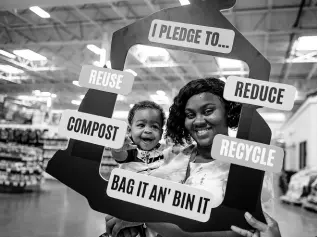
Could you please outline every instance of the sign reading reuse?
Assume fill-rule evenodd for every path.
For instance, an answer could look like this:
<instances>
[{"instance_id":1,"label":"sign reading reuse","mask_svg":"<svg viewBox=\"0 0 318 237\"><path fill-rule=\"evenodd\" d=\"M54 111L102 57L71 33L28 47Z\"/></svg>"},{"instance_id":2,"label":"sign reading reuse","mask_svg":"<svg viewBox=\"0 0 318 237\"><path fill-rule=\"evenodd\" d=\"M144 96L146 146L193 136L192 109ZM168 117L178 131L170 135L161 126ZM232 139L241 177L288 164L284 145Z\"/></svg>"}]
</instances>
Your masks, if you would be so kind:
<instances>
[{"instance_id":1,"label":"sign reading reuse","mask_svg":"<svg viewBox=\"0 0 318 237\"><path fill-rule=\"evenodd\" d=\"M296 88L290 85L283 84L264 81L247 78L232 76L227 78L225 86L223 95L226 100L255 105L276 109L289 111L293 108L296 91Z\"/></svg>"},{"instance_id":2,"label":"sign reading reuse","mask_svg":"<svg viewBox=\"0 0 318 237\"><path fill-rule=\"evenodd\" d=\"M239 139L219 134L215 136L211 152L211 156L215 159L230 163L266 171L275 172L277 173L281 171L283 162L284 153L283 149L275 146L267 145L260 143L252 142L247 140Z\"/></svg>"},{"instance_id":3,"label":"sign reading reuse","mask_svg":"<svg viewBox=\"0 0 318 237\"><path fill-rule=\"evenodd\" d=\"M79 78L79 84L84 87L118 94L125 95L129 94L131 92L134 80L134 77L132 73L106 68L102 68L90 65L83 65Z\"/></svg>"}]
</instances>

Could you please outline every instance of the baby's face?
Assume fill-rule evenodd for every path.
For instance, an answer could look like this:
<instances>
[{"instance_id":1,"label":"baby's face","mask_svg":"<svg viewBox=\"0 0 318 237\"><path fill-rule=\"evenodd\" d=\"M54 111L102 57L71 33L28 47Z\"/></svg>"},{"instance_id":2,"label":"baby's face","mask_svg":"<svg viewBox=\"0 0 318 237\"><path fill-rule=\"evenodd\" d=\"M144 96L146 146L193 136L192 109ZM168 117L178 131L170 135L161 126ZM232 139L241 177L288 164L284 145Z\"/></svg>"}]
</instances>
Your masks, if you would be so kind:
<instances>
[{"instance_id":1,"label":"baby's face","mask_svg":"<svg viewBox=\"0 0 318 237\"><path fill-rule=\"evenodd\" d=\"M159 142L161 138L162 134L162 124L161 119L160 112L154 109L143 109L141 110L137 110L135 113L130 130L130 134L135 144L139 146L143 150L147 151L153 149Z\"/></svg>"}]
</instances>

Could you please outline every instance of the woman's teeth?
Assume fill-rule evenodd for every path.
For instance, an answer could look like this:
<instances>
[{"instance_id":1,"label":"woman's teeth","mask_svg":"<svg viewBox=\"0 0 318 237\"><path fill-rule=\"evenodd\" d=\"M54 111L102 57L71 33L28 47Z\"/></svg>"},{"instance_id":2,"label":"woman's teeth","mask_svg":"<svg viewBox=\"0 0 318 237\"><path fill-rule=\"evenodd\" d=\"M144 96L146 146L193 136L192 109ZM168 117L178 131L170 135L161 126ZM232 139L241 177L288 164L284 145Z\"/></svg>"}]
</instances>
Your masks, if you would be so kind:
<instances>
[{"instance_id":1,"label":"woman's teeth","mask_svg":"<svg viewBox=\"0 0 318 237\"><path fill-rule=\"evenodd\" d=\"M198 130L197 133L200 137L201 136L207 134L210 129L205 129L203 130Z\"/></svg>"}]
</instances>

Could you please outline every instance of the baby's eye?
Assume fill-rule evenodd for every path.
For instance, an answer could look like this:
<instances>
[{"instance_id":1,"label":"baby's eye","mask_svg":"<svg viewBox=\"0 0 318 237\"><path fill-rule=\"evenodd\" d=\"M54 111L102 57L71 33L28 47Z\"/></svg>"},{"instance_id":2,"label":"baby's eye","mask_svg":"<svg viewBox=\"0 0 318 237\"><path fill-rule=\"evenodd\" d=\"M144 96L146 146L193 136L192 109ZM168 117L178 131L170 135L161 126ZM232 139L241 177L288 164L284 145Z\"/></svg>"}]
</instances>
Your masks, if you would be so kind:
<instances>
[{"instance_id":1,"label":"baby's eye","mask_svg":"<svg viewBox=\"0 0 318 237\"><path fill-rule=\"evenodd\" d=\"M152 125L152 128L157 129L159 129L159 126L157 125Z\"/></svg>"},{"instance_id":2,"label":"baby's eye","mask_svg":"<svg viewBox=\"0 0 318 237\"><path fill-rule=\"evenodd\" d=\"M137 124L137 127L141 127L141 128L145 126L144 124Z\"/></svg>"}]
</instances>

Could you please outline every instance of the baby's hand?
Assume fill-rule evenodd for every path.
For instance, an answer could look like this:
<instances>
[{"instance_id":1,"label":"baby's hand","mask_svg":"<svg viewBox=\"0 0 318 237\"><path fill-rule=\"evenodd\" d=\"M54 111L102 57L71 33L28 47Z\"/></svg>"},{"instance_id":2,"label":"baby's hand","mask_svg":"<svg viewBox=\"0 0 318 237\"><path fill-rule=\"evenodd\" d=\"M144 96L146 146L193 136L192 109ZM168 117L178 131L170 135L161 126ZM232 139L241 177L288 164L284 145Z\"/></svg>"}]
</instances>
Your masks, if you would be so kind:
<instances>
[{"instance_id":1,"label":"baby's hand","mask_svg":"<svg viewBox=\"0 0 318 237\"><path fill-rule=\"evenodd\" d=\"M121 148L117 149L111 149L115 152L120 152L130 150L135 149L138 147L135 145L133 145L133 143L129 136L127 134L125 138L124 144Z\"/></svg>"}]
</instances>

